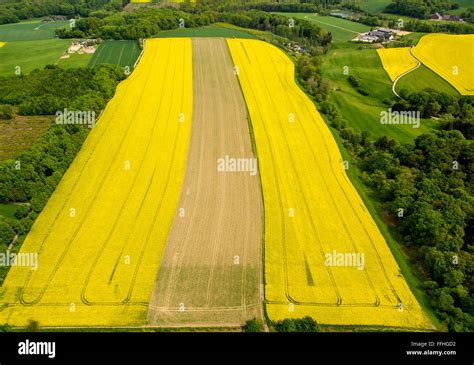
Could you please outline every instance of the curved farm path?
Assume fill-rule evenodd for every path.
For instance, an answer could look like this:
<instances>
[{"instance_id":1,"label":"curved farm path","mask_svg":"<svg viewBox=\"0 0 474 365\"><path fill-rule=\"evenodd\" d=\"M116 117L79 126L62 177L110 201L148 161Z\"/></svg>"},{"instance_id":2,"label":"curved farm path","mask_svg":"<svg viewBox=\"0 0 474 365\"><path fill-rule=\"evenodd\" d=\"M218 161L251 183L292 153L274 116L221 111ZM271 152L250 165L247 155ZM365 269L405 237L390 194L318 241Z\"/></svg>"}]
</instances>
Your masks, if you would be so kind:
<instances>
[{"instance_id":1,"label":"curved farm path","mask_svg":"<svg viewBox=\"0 0 474 365\"><path fill-rule=\"evenodd\" d=\"M411 47L409 50L409 53L412 58L417 62L417 66L405 72L397 77L394 81L392 86L392 90L395 95L399 98L400 98L399 94L396 91L396 85L400 78L415 70L420 67L421 63L412 53L412 49L415 47Z\"/></svg>"},{"instance_id":2,"label":"curved farm path","mask_svg":"<svg viewBox=\"0 0 474 365\"><path fill-rule=\"evenodd\" d=\"M225 39L215 38L193 39L193 119L186 171L178 208L172 224L149 306L148 319L150 325L208 325L213 324L236 325L254 317L263 317L260 285L262 281L261 266L261 246L263 235L263 206L259 178L248 171L234 172L222 172L217 169L218 160L224 157L254 159L248 121L246 105L236 77L233 72L233 65Z\"/></svg>"}]
</instances>

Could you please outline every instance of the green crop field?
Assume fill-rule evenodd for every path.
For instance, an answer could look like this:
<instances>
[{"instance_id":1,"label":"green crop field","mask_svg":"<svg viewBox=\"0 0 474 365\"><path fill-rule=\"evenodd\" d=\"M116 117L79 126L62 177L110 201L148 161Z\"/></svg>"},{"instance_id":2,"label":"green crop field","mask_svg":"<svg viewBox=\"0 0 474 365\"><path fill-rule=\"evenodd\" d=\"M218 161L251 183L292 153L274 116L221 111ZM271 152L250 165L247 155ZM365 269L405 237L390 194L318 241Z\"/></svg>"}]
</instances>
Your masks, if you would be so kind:
<instances>
[{"instance_id":1,"label":"green crop field","mask_svg":"<svg viewBox=\"0 0 474 365\"><path fill-rule=\"evenodd\" d=\"M127 40L129 41L108 40L110 41L104 41L96 50L89 62L87 67L93 67L99 64L109 63L123 67L127 66L132 70L137 59L141 52L137 41Z\"/></svg>"},{"instance_id":2,"label":"green crop field","mask_svg":"<svg viewBox=\"0 0 474 365\"><path fill-rule=\"evenodd\" d=\"M334 45L324 58L323 69L323 76L330 80L332 91L329 99L341 112L343 117L349 126L360 132L367 131L375 138L385 135L401 142L408 142L418 135L428 131L434 127L436 122L432 120L422 120L420 128L414 128L409 125L384 125L380 123L380 113L390 107L382 102L385 100L390 101L396 100L391 89L391 82L383 68L375 49L370 48L358 49L359 45L351 44ZM347 80L348 76L343 73L345 65L350 75L356 76L360 81L361 87L369 92L369 96L363 96L351 86Z\"/></svg>"},{"instance_id":3,"label":"green crop field","mask_svg":"<svg viewBox=\"0 0 474 365\"><path fill-rule=\"evenodd\" d=\"M451 3L455 3L459 4L459 7L460 8L447 11L447 13L455 15L459 15L464 12L465 12L467 8L474 8L474 4L472 0L452 0Z\"/></svg>"},{"instance_id":4,"label":"green crop field","mask_svg":"<svg viewBox=\"0 0 474 365\"><path fill-rule=\"evenodd\" d=\"M21 69L21 73L25 74L30 72L34 69L38 68L42 69L46 64L56 64L61 56L67 49L71 41L66 39L48 39L46 40L23 41L7 43L0 50L0 56L1 60L0 67L0 76L11 76L15 75L15 70L18 65Z\"/></svg>"},{"instance_id":5,"label":"green crop field","mask_svg":"<svg viewBox=\"0 0 474 365\"><path fill-rule=\"evenodd\" d=\"M14 215L16 211L18 206L9 204L0 204L0 217L9 218L9 219L13 219L15 218Z\"/></svg>"},{"instance_id":6,"label":"green crop field","mask_svg":"<svg viewBox=\"0 0 474 365\"><path fill-rule=\"evenodd\" d=\"M0 25L0 41L9 42L23 41L42 40L51 39L56 38L54 30L68 26L69 22L67 21L41 22L43 21L30 21L26 22L11 24Z\"/></svg>"},{"instance_id":7,"label":"green crop field","mask_svg":"<svg viewBox=\"0 0 474 365\"><path fill-rule=\"evenodd\" d=\"M235 38L243 38L245 39L256 38L255 36L245 31L228 27L224 25L217 25L213 24L213 25L195 28L190 28L178 29L167 31L160 32L156 37L159 38L189 37L212 37Z\"/></svg>"},{"instance_id":8,"label":"green crop field","mask_svg":"<svg viewBox=\"0 0 474 365\"><path fill-rule=\"evenodd\" d=\"M56 38L54 30L68 26L68 21L43 22L38 20L12 24L0 25L0 41L7 43L0 50L0 76L8 76L15 75L15 68L19 66L23 74L28 73L34 69L43 67L48 64L56 64L61 56L66 50L71 42L71 40L61 39Z\"/></svg>"},{"instance_id":9,"label":"green crop field","mask_svg":"<svg viewBox=\"0 0 474 365\"><path fill-rule=\"evenodd\" d=\"M356 0L351 2L354 3L364 10L373 14L383 12L384 8L392 1L390 0Z\"/></svg>"},{"instance_id":10,"label":"green crop field","mask_svg":"<svg viewBox=\"0 0 474 365\"><path fill-rule=\"evenodd\" d=\"M331 32L333 37L333 42L345 42L349 41L354 38L357 34L365 32L371 29L369 26L362 24L343 19L330 16L321 16L313 14L303 13L277 13L283 15L290 17L303 19L316 22L319 26Z\"/></svg>"},{"instance_id":11,"label":"green crop field","mask_svg":"<svg viewBox=\"0 0 474 365\"><path fill-rule=\"evenodd\" d=\"M426 33L416 32L412 32L401 37L401 40L411 40L413 41L413 45L416 45L419 41Z\"/></svg>"},{"instance_id":12,"label":"green crop field","mask_svg":"<svg viewBox=\"0 0 474 365\"><path fill-rule=\"evenodd\" d=\"M419 68L411 72L399 79L396 86L396 91L398 92L403 89L411 91L420 91L426 88L430 88L434 89L438 91L442 91L451 95L459 95L455 88L454 88L445 80L433 72L428 68L422 64Z\"/></svg>"}]
</instances>

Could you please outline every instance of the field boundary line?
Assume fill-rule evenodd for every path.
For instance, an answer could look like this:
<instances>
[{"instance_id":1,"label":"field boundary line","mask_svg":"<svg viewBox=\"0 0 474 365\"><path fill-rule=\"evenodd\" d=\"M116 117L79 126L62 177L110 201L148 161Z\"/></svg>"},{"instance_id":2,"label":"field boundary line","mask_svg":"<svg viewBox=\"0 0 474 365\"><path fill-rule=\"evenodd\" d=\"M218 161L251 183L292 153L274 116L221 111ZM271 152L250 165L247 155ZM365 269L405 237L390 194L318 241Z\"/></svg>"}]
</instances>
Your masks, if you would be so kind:
<instances>
[{"instance_id":1,"label":"field boundary line","mask_svg":"<svg viewBox=\"0 0 474 365\"><path fill-rule=\"evenodd\" d=\"M400 95L396 92L396 85L400 78L417 69L421 66L421 62L412 54L412 51L414 47L413 45L408 51L409 55L417 62L417 66L407 71L406 71L397 77L394 81L392 87L392 91L397 97L401 99Z\"/></svg>"},{"instance_id":2,"label":"field boundary line","mask_svg":"<svg viewBox=\"0 0 474 365\"><path fill-rule=\"evenodd\" d=\"M268 331L267 319L265 313L265 233L266 226L265 223L265 197L263 191L262 175L260 169L260 159L258 153L258 148L256 142L255 134L252 120L239 75L234 75L237 79L237 83L245 105L249 137L251 142L253 154L257 161L259 193L261 198L260 203L261 223L261 232L260 255L261 255L259 267L259 304L264 325L266 332ZM235 67L237 65L227 40L225 40L226 48L231 61ZM248 308L251 305L247 305Z\"/></svg>"}]
</instances>

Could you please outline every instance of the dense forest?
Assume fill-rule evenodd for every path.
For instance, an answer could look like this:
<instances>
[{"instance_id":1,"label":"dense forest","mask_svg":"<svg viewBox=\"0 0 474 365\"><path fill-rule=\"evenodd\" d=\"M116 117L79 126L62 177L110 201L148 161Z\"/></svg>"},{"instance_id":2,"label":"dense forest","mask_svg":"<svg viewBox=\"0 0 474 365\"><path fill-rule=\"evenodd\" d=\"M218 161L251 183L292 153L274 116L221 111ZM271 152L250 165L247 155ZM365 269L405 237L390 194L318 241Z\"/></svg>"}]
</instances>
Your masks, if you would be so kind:
<instances>
[{"instance_id":1,"label":"dense forest","mask_svg":"<svg viewBox=\"0 0 474 365\"><path fill-rule=\"evenodd\" d=\"M28 232L37 216L42 209L80 148L88 133L88 128L83 125L61 125L53 124L44 135L27 150L19 154L15 159L0 162L0 203L27 203L20 206L15 213L17 220L5 219L0 222L0 244L5 245L10 242L15 234L23 234ZM0 102L15 106L23 115L53 114L66 108L71 109L100 111L114 94L116 86L124 77L122 69L109 65L103 65L90 69L78 69L64 70L51 65L42 70L36 70L28 75L0 79Z\"/></svg>"},{"instance_id":2,"label":"dense forest","mask_svg":"<svg viewBox=\"0 0 474 365\"><path fill-rule=\"evenodd\" d=\"M441 13L456 7L456 6L452 4L450 0L394 0L385 7L385 12L415 17L421 19L428 19L430 15L436 12Z\"/></svg>"},{"instance_id":3,"label":"dense forest","mask_svg":"<svg viewBox=\"0 0 474 365\"><path fill-rule=\"evenodd\" d=\"M0 85L0 104L17 105L19 115L54 115L57 111L65 108L94 111L98 114L112 96L118 82L124 78L124 73L120 68L109 65L101 65L91 69L86 68L72 69L62 69L57 66L47 65L44 70L34 70L30 74L2 79Z\"/></svg>"},{"instance_id":4,"label":"dense forest","mask_svg":"<svg viewBox=\"0 0 474 365\"><path fill-rule=\"evenodd\" d=\"M15 23L27 19L53 15L61 15L70 17L81 16L87 16L92 12L100 9L103 11L118 11L122 9L122 0L43 0L39 1L27 0L13 1L15 0L7 0L0 2L0 24Z\"/></svg>"},{"instance_id":5,"label":"dense forest","mask_svg":"<svg viewBox=\"0 0 474 365\"><path fill-rule=\"evenodd\" d=\"M149 37L159 34L160 31L178 28L179 20L183 19L187 28L203 26L218 22L226 22L237 26L271 32L278 35L311 47L328 47L331 41L331 34L314 23L309 21L296 19L293 29L288 27L289 21L287 17L255 10L235 12L225 12L207 11L200 13L191 13L169 9L154 9L146 8L131 12L123 12L107 16L103 18L91 17L78 20L74 29L60 29L56 31L59 37L66 38L96 37L106 39L136 39Z\"/></svg>"}]
</instances>

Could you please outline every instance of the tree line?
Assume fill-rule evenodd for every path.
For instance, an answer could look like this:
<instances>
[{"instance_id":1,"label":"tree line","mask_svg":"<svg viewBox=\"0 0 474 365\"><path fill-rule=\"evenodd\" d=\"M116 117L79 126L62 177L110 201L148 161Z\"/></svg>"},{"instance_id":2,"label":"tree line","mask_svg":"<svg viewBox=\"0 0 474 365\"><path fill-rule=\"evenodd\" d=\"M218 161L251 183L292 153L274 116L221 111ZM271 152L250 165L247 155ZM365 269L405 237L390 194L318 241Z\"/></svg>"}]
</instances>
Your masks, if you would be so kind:
<instances>
[{"instance_id":1,"label":"tree line","mask_svg":"<svg viewBox=\"0 0 474 365\"><path fill-rule=\"evenodd\" d=\"M384 12L409 16L421 19L428 19L432 13L433 14L437 12L442 14L448 10L454 9L459 6L452 4L450 0L392 0L385 8Z\"/></svg>"},{"instance_id":2,"label":"tree line","mask_svg":"<svg viewBox=\"0 0 474 365\"><path fill-rule=\"evenodd\" d=\"M16 219L0 219L0 246L9 244L15 234L24 235L29 231L34 221L43 208L65 172L81 147L90 129L82 125L64 125L52 124L44 135L37 140L29 149L20 153L13 159L0 162L0 203L26 203L18 207L15 213ZM91 69L79 69L63 70L53 66L48 66L43 70L35 70L28 75L1 79L0 86L0 103L8 103L13 105L26 115L37 114L52 114L64 108L83 110L93 109L99 112L113 95L118 82L123 79L123 72L119 67L108 65L101 65Z\"/></svg>"},{"instance_id":3,"label":"tree line","mask_svg":"<svg viewBox=\"0 0 474 365\"><path fill-rule=\"evenodd\" d=\"M59 15L71 17L80 16L87 16L92 12L101 9L105 11L120 11L122 7L122 0L43 0L39 1L27 0L13 1L15 0L8 0L0 4L0 24L15 23L26 19L35 18L53 15Z\"/></svg>"},{"instance_id":4,"label":"tree line","mask_svg":"<svg viewBox=\"0 0 474 365\"><path fill-rule=\"evenodd\" d=\"M53 65L47 65L43 70L37 69L26 75L15 76L1 79L0 88L0 104L16 106L20 115L53 115L58 111L67 108L71 110L83 110L94 111L97 115L109 99L113 96L117 83L125 77L122 68L109 65L100 65L94 68L63 69Z\"/></svg>"},{"instance_id":5,"label":"tree line","mask_svg":"<svg viewBox=\"0 0 474 365\"><path fill-rule=\"evenodd\" d=\"M330 33L312 22L300 19L294 19L294 27L290 27L288 17L256 10L247 10L235 12L220 12L209 10L197 13L171 9L161 9L145 8L130 12L122 12L106 16L102 18L96 17L83 18L76 22L76 27L72 29L59 29L55 31L60 38L80 38L89 37L107 39L135 39L151 37L158 34L162 31L178 28L181 18L186 28L191 28L209 25L218 22L223 22L246 28L268 31L310 47L328 47L332 38Z\"/></svg>"},{"instance_id":6,"label":"tree line","mask_svg":"<svg viewBox=\"0 0 474 365\"><path fill-rule=\"evenodd\" d=\"M474 185L474 144L472 140L473 97L454 97L432 90L414 93L401 92L402 100L393 105L394 110L420 110L425 117L439 115L442 130L418 136L413 143L403 144L386 136L373 140L368 132L359 133L345 124L338 110L331 103L323 102L320 108L340 134L360 173L362 181L372 194L377 197L379 211L388 214L397 234L422 281L422 286L432 307L450 331L474 331L473 261Z\"/></svg>"},{"instance_id":7,"label":"tree line","mask_svg":"<svg viewBox=\"0 0 474 365\"><path fill-rule=\"evenodd\" d=\"M425 18L409 20L404 22L401 29L408 31L430 33L437 33L470 34L474 33L474 25L468 23L472 23L472 9L467 9L463 14L467 23L453 22L442 22L426 21ZM364 24L373 27L382 27L397 28L399 27L398 20L383 14L372 14L364 10L355 4L344 4L342 7L356 13L350 17L350 20ZM328 15L327 11L322 11L319 13ZM417 17L411 14L405 14L408 16L415 18Z\"/></svg>"}]
</instances>

